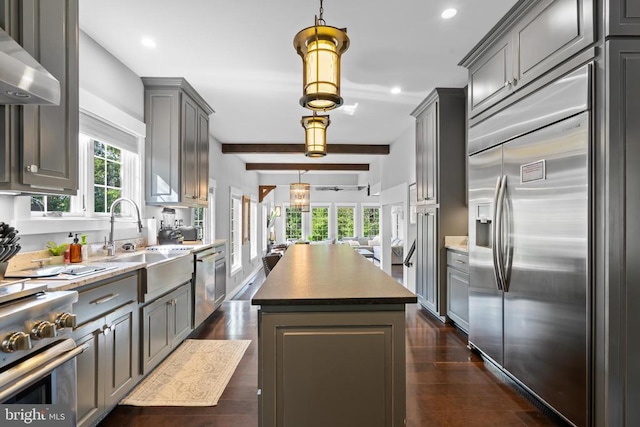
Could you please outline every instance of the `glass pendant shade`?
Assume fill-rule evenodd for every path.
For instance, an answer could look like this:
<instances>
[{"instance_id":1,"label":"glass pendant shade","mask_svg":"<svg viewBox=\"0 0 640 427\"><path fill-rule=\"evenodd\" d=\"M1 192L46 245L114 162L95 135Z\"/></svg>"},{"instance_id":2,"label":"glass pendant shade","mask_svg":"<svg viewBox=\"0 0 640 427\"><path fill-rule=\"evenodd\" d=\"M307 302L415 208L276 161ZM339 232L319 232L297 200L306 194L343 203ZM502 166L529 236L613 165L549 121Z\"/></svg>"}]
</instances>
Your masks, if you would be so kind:
<instances>
[{"instance_id":1,"label":"glass pendant shade","mask_svg":"<svg viewBox=\"0 0 640 427\"><path fill-rule=\"evenodd\" d=\"M303 95L300 99L300 103L303 107L316 111L324 111L333 109L342 105L343 100L340 94L340 65L341 55L349 48L349 39L346 30L324 25L319 25L316 18L316 25L302 30L294 37L294 47L303 60Z\"/></svg>"},{"instance_id":2,"label":"glass pendant shade","mask_svg":"<svg viewBox=\"0 0 640 427\"><path fill-rule=\"evenodd\" d=\"M310 183L299 183L290 183L290 207L298 209L302 212L310 212Z\"/></svg>"},{"instance_id":3,"label":"glass pendant shade","mask_svg":"<svg viewBox=\"0 0 640 427\"><path fill-rule=\"evenodd\" d=\"M321 116L314 115L312 116L302 116L301 123L305 131L305 156L314 158L323 157L327 154L326 133L326 129L330 123L329 115Z\"/></svg>"}]
</instances>

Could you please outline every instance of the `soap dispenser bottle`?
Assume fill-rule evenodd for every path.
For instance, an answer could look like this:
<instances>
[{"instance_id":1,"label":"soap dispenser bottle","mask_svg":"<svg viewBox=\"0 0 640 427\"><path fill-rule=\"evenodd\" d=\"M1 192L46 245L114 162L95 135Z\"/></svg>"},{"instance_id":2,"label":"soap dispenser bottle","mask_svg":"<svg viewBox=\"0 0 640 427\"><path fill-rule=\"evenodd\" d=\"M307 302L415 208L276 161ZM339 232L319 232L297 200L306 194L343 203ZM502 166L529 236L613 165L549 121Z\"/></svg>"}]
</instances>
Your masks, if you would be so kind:
<instances>
[{"instance_id":1,"label":"soap dispenser bottle","mask_svg":"<svg viewBox=\"0 0 640 427\"><path fill-rule=\"evenodd\" d=\"M74 237L73 242L70 246L70 251L71 263L78 263L82 262L82 245L79 243L78 234L75 234L75 239Z\"/></svg>"}]
</instances>

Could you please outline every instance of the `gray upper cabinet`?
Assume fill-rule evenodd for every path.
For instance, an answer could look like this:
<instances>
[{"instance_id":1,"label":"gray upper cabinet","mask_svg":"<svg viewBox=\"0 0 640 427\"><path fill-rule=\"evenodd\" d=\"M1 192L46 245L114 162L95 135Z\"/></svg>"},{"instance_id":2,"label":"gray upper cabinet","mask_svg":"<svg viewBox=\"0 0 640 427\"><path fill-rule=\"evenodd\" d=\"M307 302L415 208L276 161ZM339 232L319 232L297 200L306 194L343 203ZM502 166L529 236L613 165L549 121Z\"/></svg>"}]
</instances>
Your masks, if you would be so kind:
<instances>
[{"instance_id":1,"label":"gray upper cabinet","mask_svg":"<svg viewBox=\"0 0 640 427\"><path fill-rule=\"evenodd\" d=\"M0 152L4 158L0 163L0 190L9 190L56 194L75 194L78 187L78 113L79 109L78 84L79 79L78 60L78 0L25 0L18 2L0 1L2 12L2 26L15 39L59 81L61 90L60 106L0 106L0 126L5 134L0 143Z\"/></svg>"},{"instance_id":2,"label":"gray upper cabinet","mask_svg":"<svg viewBox=\"0 0 640 427\"><path fill-rule=\"evenodd\" d=\"M640 3L636 0L609 0L605 3L608 5L608 10L605 33L606 36L636 36L640 34Z\"/></svg>"},{"instance_id":3,"label":"gray upper cabinet","mask_svg":"<svg viewBox=\"0 0 640 427\"><path fill-rule=\"evenodd\" d=\"M145 120L147 128L147 136L145 148L146 164L146 203L152 205L178 205L196 207L206 207L208 198L209 160L209 117L214 111L184 78L165 78L145 77L141 79L145 87Z\"/></svg>"},{"instance_id":4,"label":"gray upper cabinet","mask_svg":"<svg viewBox=\"0 0 640 427\"><path fill-rule=\"evenodd\" d=\"M468 102L469 116L474 117L538 79L552 68L560 64L594 43L594 6L592 0L523 0L516 4L512 10L459 64L469 68L469 98Z\"/></svg>"}]
</instances>

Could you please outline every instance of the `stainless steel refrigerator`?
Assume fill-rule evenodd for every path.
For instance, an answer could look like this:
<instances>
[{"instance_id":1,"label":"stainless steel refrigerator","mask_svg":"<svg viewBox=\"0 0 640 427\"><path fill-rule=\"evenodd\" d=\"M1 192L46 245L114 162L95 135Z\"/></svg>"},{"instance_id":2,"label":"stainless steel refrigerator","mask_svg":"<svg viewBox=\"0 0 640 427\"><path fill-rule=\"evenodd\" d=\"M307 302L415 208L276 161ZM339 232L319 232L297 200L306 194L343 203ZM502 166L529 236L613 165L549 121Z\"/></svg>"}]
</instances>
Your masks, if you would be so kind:
<instances>
[{"instance_id":1,"label":"stainless steel refrigerator","mask_svg":"<svg viewBox=\"0 0 640 427\"><path fill-rule=\"evenodd\" d=\"M591 67L587 65L565 76L469 129L469 252L470 274L469 307L469 342L517 381L567 420L576 425L587 425L589 413L589 318L590 176L589 172Z\"/></svg>"}]
</instances>

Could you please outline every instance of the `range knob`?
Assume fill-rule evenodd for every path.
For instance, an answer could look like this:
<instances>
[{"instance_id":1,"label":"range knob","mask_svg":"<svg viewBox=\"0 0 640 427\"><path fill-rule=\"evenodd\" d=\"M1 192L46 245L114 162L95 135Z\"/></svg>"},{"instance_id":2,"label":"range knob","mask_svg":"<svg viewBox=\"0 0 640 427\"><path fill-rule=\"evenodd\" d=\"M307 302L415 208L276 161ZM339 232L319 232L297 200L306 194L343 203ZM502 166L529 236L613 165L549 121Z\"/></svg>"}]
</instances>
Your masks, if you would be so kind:
<instances>
[{"instance_id":1,"label":"range knob","mask_svg":"<svg viewBox=\"0 0 640 427\"><path fill-rule=\"evenodd\" d=\"M31 338L37 340L47 338L54 338L57 334L56 326L54 323L47 321L40 321L34 325L31 331Z\"/></svg>"},{"instance_id":2,"label":"range knob","mask_svg":"<svg viewBox=\"0 0 640 427\"><path fill-rule=\"evenodd\" d=\"M56 317L55 324L58 329L71 328L75 328L76 324L76 316L77 315L65 312L60 314Z\"/></svg>"},{"instance_id":3,"label":"range knob","mask_svg":"<svg viewBox=\"0 0 640 427\"><path fill-rule=\"evenodd\" d=\"M31 341L29 335L23 332L15 332L10 334L5 337L0 345L0 349L2 352L9 353L22 350L29 350L31 347Z\"/></svg>"}]
</instances>

